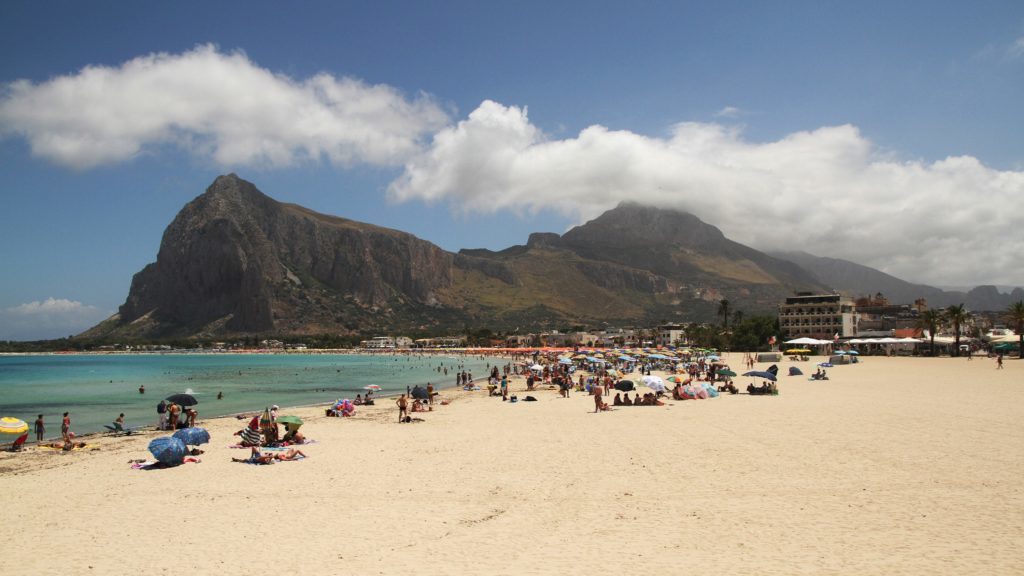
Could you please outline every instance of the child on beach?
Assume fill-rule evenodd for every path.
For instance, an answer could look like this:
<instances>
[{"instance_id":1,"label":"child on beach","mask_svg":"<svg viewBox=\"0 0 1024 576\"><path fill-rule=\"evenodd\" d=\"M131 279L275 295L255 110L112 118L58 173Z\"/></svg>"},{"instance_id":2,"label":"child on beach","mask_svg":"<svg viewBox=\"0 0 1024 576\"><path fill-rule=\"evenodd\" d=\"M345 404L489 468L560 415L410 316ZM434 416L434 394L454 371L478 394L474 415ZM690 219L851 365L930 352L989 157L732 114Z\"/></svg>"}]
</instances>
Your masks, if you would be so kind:
<instances>
[{"instance_id":1,"label":"child on beach","mask_svg":"<svg viewBox=\"0 0 1024 576\"><path fill-rule=\"evenodd\" d=\"M37 444L42 443L45 432L44 418L43 414L39 414L34 424L34 429L36 437Z\"/></svg>"}]
</instances>

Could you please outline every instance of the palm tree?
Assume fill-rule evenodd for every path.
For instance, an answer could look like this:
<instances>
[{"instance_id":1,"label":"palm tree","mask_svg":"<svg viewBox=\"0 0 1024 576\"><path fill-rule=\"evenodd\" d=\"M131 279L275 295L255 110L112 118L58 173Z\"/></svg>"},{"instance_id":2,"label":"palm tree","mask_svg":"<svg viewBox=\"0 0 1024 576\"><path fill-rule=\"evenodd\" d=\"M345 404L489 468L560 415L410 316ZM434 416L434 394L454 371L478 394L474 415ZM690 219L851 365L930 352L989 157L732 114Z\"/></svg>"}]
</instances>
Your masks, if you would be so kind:
<instances>
[{"instance_id":1,"label":"palm tree","mask_svg":"<svg viewBox=\"0 0 1024 576\"><path fill-rule=\"evenodd\" d=\"M918 321L919 327L928 330L931 342L931 355L935 357L935 346L934 339L939 327L943 325L945 321L945 314L943 310L931 308L921 313Z\"/></svg>"},{"instance_id":2,"label":"palm tree","mask_svg":"<svg viewBox=\"0 0 1024 576\"><path fill-rule=\"evenodd\" d=\"M959 346L961 331L961 325L965 323L969 318L969 314L965 309L963 303L956 305L951 305L946 308L946 318L948 322L952 324L954 331L955 344L954 355L959 357Z\"/></svg>"},{"instance_id":3,"label":"palm tree","mask_svg":"<svg viewBox=\"0 0 1024 576\"><path fill-rule=\"evenodd\" d=\"M1024 358L1024 301L1019 301L1010 305L1004 314L1007 321L1013 324L1016 332L1019 338L1018 358Z\"/></svg>"},{"instance_id":4,"label":"palm tree","mask_svg":"<svg viewBox=\"0 0 1024 576\"><path fill-rule=\"evenodd\" d=\"M734 326L739 326L744 319L745 314L744 314L743 310L737 310L732 314L733 318L733 322Z\"/></svg>"},{"instance_id":5,"label":"palm tree","mask_svg":"<svg viewBox=\"0 0 1024 576\"><path fill-rule=\"evenodd\" d=\"M730 307L728 299L723 299L719 302L718 315L722 317L723 321L723 328L727 328L730 311Z\"/></svg>"}]
</instances>

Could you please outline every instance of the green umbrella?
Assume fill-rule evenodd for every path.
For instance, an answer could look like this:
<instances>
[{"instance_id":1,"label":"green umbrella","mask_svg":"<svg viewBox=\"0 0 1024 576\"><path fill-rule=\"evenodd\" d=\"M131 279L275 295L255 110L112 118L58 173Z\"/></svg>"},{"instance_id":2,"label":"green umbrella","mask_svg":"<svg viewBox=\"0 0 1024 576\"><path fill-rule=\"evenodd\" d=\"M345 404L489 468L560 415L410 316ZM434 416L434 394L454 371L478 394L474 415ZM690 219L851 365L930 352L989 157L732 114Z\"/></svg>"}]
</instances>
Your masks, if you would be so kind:
<instances>
[{"instance_id":1,"label":"green umbrella","mask_svg":"<svg viewBox=\"0 0 1024 576\"><path fill-rule=\"evenodd\" d=\"M284 416L280 416L275 420L279 424L289 424L299 426L303 425L303 420L297 416L286 415Z\"/></svg>"},{"instance_id":2,"label":"green umbrella","mask_svg":"<svg viewBox=\"0 0 1024 576\"><path fill-rule=\"evenodd\" d=\"M718 375L730 377L736 377L737 375L736 373L730 370L724 369L716 371Z\"/></svg>"}]
</instances>

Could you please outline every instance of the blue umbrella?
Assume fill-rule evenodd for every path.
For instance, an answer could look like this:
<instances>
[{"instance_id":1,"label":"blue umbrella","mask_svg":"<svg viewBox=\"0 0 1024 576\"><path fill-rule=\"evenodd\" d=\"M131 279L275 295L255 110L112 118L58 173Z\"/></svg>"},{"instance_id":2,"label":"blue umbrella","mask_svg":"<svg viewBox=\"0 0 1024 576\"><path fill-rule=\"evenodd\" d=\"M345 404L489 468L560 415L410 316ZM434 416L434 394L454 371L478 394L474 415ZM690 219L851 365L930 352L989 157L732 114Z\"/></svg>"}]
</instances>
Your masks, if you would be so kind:
<instances>
[{"instance_id":1,"label":"blue umbrella","mask_svg":"<svg viewBox=\"0 0 1024 576\"><path fill-rule=\"evenodd\" d=\"M148 444L148 449L159 462L169 465L177 465L183 463L186 452L186 446L180 439L169 436L155 438Z\"/></svg>"},{"instance_id":2,"label":"blue umbrella","mask_svg":"<svg viewBox=\"0 0 1024 576\"><path fill-rule=\"evenodd\" d=\"M177 438L187 445L198 445L208 443L210 439L210 435L206 429L197 427L193 427L191 428L185 428L177 430L173 435L173 438Z\"/></svg>"},{"instance_id":3,"label":"blue umbrella","mask_svg":"<svg viewBox=\"0 0 1024 576\"><path fill-rule=\"evenodd\" d=\"M773 381L777 381L776 375L770 372L762 371L749 371L751 372L744 373L743 376L751 376L758 377L766 379Z\"/></svg>"}]
</instances>

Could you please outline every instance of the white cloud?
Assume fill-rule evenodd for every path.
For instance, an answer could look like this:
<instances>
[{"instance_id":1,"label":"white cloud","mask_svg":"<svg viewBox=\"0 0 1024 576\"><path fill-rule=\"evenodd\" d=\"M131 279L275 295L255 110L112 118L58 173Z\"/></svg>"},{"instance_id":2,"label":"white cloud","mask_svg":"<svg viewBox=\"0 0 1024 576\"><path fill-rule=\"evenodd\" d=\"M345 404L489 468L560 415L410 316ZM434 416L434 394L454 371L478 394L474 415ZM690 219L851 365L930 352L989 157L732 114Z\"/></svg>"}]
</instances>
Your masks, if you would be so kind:
<instances>
[{"instance_id":1,"label":"white cloud","mask_svg":"<svg viewBox=\"0 0 1024 576\"><path fill-rule=\"evenodd\" d=\"M1024 172L993 170L972 157L952 157L932 163L898 160L883 154L851 124L794 133L771 143L748 142L739 130L716 124L680 123L667 138L654 138L598 126L587 127L575 138L552 140L528 120L526 110L485 101L466 119L437 133L430 148L406 164L405 173L388 188L393 199L448 200L456 209L482 212L555 210L584 222L625 199L688 210L722 229L731 238L760 249L800 249L823 256L844 258L881 269L907 280L951 285L1024 284L1017 258L1024 249L1024 232L1018 207L1024 195Z\"/></svg>"},{"instance_id":2,"label":"white cloud","mask_svg":"<svg viewBox=\"0 0 1024 576\"><path fill-rule=\"evenodd\" d=\"M731 106L725 106L714 115L715 117L728 118L732 119L737 118L743 113L739 108Z\"/></svg>"},{"instance_id":3,"label":"white cloud","mask_svg":"<svg viewBox=\"0 0 1024 576\"><path fill-rule=\"evenodd\" d=\"M1024 36L1016 39L1013 43L1011 43L1007 50L1007 56L1012 59L1024 58Z\"/></svg>"},{"instance_id":4,"label":"white cloud","mask_svg":"<svg viewBox=\"0 0 1024 576\"><path fill-rule=\"evenodd\" d=\"M93 326L111 314L96 307L65 299L57 299L50 297L45 300L26 303L0 310L0 340L33 340L57 338L79 333Z\"/></svg>"},{"instance_id":5,"label":"white cloud","mask_svg":"<svg viewBox=\"0 0 1024 576\"><path fill-rule=\"evenodd\" d=\"M419 148L421 138L448 123L447 114L425 94L409 100L393 87L366 84L359 80L322 73L300 81L257 66L242 52L224 53L209 44L181 54L158 53L136 58L117 67L89 66L74 74L38 83L22 80L5 85L0 100L0 135L26 137L34 154L66 166L84 168L124 161L171 143L223 165L287 166L303 160L323 160L342 165L365 163L381 165L399 165Z\"/></svg>"}]
</instances>

